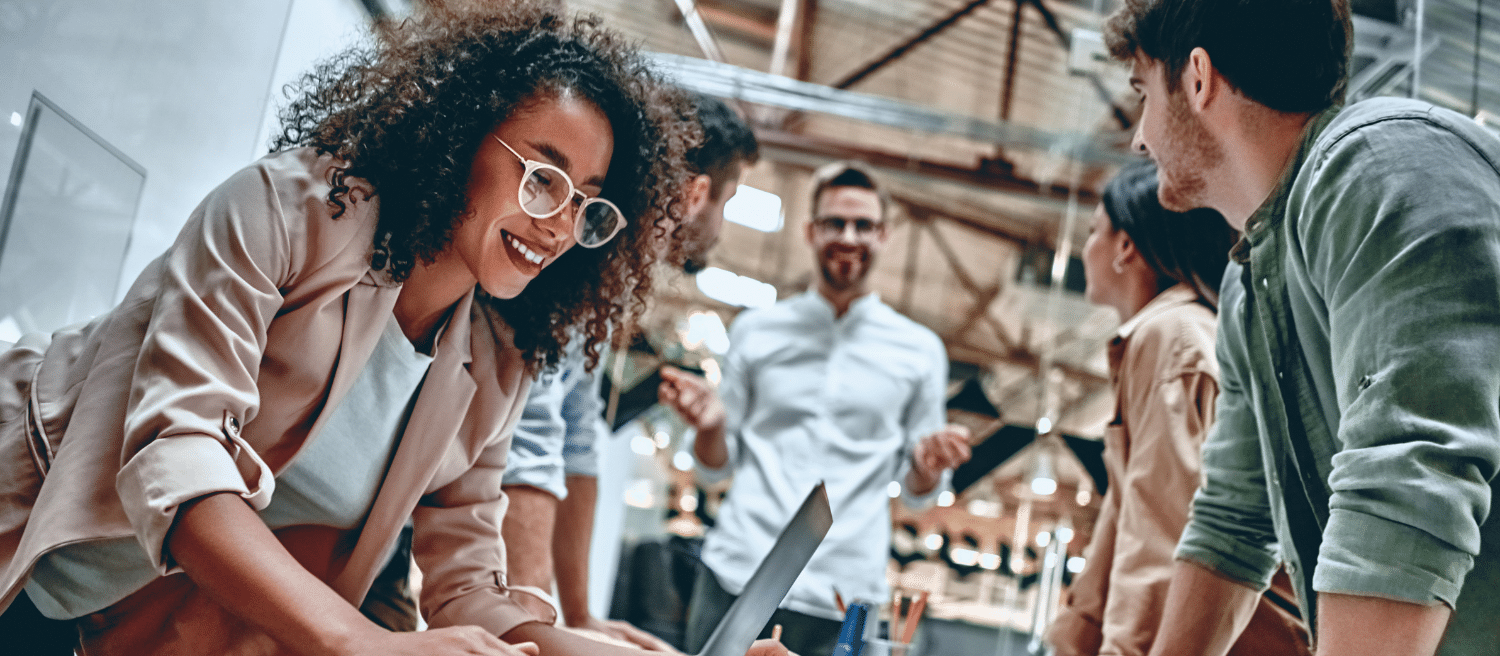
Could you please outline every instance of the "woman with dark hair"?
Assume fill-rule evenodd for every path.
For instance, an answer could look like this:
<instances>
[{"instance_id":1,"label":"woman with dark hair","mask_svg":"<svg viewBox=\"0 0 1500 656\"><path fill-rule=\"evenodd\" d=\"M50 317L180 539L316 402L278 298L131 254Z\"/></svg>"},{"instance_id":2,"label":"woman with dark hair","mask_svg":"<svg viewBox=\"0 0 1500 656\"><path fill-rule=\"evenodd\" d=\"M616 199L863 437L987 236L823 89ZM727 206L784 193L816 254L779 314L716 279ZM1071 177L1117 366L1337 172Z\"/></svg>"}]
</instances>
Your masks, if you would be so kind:
<instances>
[{"instance_id":1,"label":"woman with dark hair","mask_svg":"<svg viewBox=\"0 0 1500 656\"><path fill-rule=\"evenodd\" d=\"M432 12L388 29L375 46L350 50L305 77L272 154L229 178L196 209L172 246L142 273L120 305L89 324L24 339L0 358L0 642L26 653L151 654L537 654L592 655L640 652L596 643L536 621L512 599L499 527L507 504L500 485L511 434L535 371L555 361L576 325L594 361L605 336L644 301L658 244L675 227L684 149L698 138L679 94L653 76L632 50L592 20L570 21L540 5L518 1L491 13ZM413 526L413 554L425 577L420 604L433 631L391 634L366 620L356 608L409 517Z\"/></svg>"},{"instance_id":2,"label":"woman with dark hair","mask_svg":"<svg viewBox=\"0 0 1500 656\"><path fill-rule=\"evenodd\" d=\"M1104 455L1109 481L1084 567L1064 596L1064 607L1047 636L1059 656L1144 656L1150 649L1160 621L1176 547L1201 477L1201 446L1213 420L1219 372L1214 353L1218 288L1237 234L1216 211L1203 209L1180 213L1166 211L1159 205L1156 167L1147 160L1128 165L1107 185L1082 252L1088 301L1115 309L1123 323L1107 347L1117 411L1106 430ZM1305 628L1286 608L1294 608L1285 578L1269 592L1231 655L1293 656L1308 653Z\"/></svg>"}]
</instances>

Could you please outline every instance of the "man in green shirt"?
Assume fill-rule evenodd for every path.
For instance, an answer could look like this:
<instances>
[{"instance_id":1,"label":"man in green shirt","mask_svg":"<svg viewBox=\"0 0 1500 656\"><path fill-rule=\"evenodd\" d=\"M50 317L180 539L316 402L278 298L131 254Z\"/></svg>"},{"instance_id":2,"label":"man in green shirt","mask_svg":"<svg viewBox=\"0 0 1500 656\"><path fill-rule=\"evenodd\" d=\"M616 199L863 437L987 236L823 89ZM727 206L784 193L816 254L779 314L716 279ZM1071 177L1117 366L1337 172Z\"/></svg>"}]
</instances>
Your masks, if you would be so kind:
<instances>
[{"instance_id":1,"label":"man in green shirt","mask_svg":"<svg viewBox=\"0 0 1500 656\"><path fill-rule=\"evenodd\" d=\"M1160 199L1170 209L1213 207L1244 233L1221 291L1218 355L1222 371L1217 423L1204 446L1205 479L1181 542L1164 620L1151 654L1224 654L1279 562L1287 563L1321 656L1352 654L1500 654L1500 521L1488 521L1500 449L1500 141L1464 116L1417 101L1381 98L1342 108L1352 35L1347 0L1127 0L1105 28L1113 56L1132 64L1132 84L1144 97L1135 146L1160 165Z\"/></svg>"}]
</instances>

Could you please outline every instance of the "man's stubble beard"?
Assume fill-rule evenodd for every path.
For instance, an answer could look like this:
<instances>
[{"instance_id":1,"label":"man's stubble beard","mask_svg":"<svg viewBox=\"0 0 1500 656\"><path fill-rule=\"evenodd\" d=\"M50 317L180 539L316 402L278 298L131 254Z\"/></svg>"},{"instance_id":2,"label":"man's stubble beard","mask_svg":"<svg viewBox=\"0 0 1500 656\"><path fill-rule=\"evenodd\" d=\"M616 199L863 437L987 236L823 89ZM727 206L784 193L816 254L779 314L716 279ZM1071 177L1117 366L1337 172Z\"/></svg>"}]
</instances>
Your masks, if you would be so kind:
<instances>
[{"instance_id":1,"label":"man's stubble beard","mask_svg":"<svg viewBox=\"0 0 1500 656\"><path fill-rule=\"evenodd\" d=\"M873 259L868 249L861 249L858 262L851 267L851 274L847 277L839 275L833 262L836 258L827 256L820 258L819 267L824 283L832 290L845 291L858 288L864 283L872 269Z\"/></svg>"},{"instance_id":2,"label":"man's stubble beard","mask_svg":"<svg viewBox=\"0 0 1500 656\"><path fill-rule=\"evenodd\" d=\"M1158 148L1153 155L1170 154L1170 158L1157 158L1160 184L1158 198L1164 208L1172 211L1181 212L1209 206L1206 172L1222 163L1224 157L1222 148L1208 131L1200 118L1191 113L1187 105L1186 94L1182 91L1168 94L1167 107L1167 125L1164 148Z\"/></svg>"}]
</instances>

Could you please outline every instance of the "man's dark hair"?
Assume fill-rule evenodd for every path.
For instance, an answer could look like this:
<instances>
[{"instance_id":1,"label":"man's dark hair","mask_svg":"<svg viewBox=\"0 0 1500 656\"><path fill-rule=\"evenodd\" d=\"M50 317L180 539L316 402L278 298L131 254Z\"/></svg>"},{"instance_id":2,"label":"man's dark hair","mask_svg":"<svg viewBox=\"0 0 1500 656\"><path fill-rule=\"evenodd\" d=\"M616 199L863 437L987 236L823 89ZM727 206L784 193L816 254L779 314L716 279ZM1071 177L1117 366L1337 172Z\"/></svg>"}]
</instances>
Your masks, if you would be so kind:
<instances>
[{"instance_id":1,"label":"man's dark hair","mask_svg":"<svg viewBox=\"0 0 1500 656\"><path fill-rule=\"evenodd\" d=\"M1127 0L1105 23L1105 39L1113 57L1127 62L1141 55L1163 63L1169 92L1177 92L1183 71L1194 48L1203 47L1217 70L1246 97L1273 110L1289 113L1313 113L1344 102L1352 43L1352 27L1348 0Z\"/></svg>"},{"instance_id":2,"label":"man's dark hair","mask_svg":"<svg viewBox=\"0 0 1500 656\"><path fill-rule=\"evenodd\" d=\"M1239 235L1216 210L1197 209L1182 213L1167 211L1159 203L1157 168L1149 159L1128 164L1106 185L1101 201L1113 228L1125 231L1139 253L1158 277L1158 292L1180 283L1187 283L1212 305L1216 306L1220 283L1227 265L1229 252Z\"/></svg>"},{"instance_id":3,"label":"man's dark hair","mask_svg":"<svg viewBox=\"0 0 1500 656\"><path fill-rule=\"evenodd\" d=\"M759 144L751 128L727 105L719 99L701 94L693 94L697 120L702 128L703 136L701 144L688 152L686 157L689 168L695 173L708 175L711 181L710 200L718 200L725 183L737 174L739 166L754 164L759 158Z\"/></svg>"},{"instance_id":4,"label":"man's dark hair","mask_svg":"<svg viewBox=\"0 0 1500 656\"><path fill-rule=\"evenodd\" d=\"M857 161L839 161L822 166L813 173L812 179L814 184L811 197L811 210L816 213L818 200L826 190L839 187L852 187L868 189L875 192L879 198L881 209L881 219L885 219L890 210L891 200L887 192L878 184L871 169L866 165Z\"/></svg>"}]
</instances>

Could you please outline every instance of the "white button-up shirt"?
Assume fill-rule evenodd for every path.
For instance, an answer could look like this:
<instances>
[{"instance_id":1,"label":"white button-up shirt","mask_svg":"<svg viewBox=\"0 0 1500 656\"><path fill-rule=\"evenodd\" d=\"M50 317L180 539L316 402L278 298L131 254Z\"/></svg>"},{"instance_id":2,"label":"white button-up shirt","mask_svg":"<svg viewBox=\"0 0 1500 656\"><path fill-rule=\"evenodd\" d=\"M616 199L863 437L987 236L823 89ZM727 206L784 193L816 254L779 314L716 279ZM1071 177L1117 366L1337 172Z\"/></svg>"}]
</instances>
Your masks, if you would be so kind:
<instances>
[{"instance_id":1,"label":"white button-up shirt","mask_svg":"<svg viewBox=\"0 0 1500 656\"><path fill-rule=\"evenodd\" d=\"M919 500L905 493L904 480L916 442L945 425L947 358L942 342L932 331L893 310L872 293L854 301L843 317L835 318L833 306L814 290L764 309L746 312L734 323L719 392L727 411L726 436L729 460L721 470L699 469L707 480L734 474L733 486L705 543L703 559L727 592L737 595L807 494L819 481L826 481L835 523L782 605L808 615L842 619L834 603L835 586L845 599L884 600L888 593L885 578L891 528L888 488L892 481L902 481L904 499L913 504L925 503L947 486L947 478Z\"/></svg>"}]
</instances>

